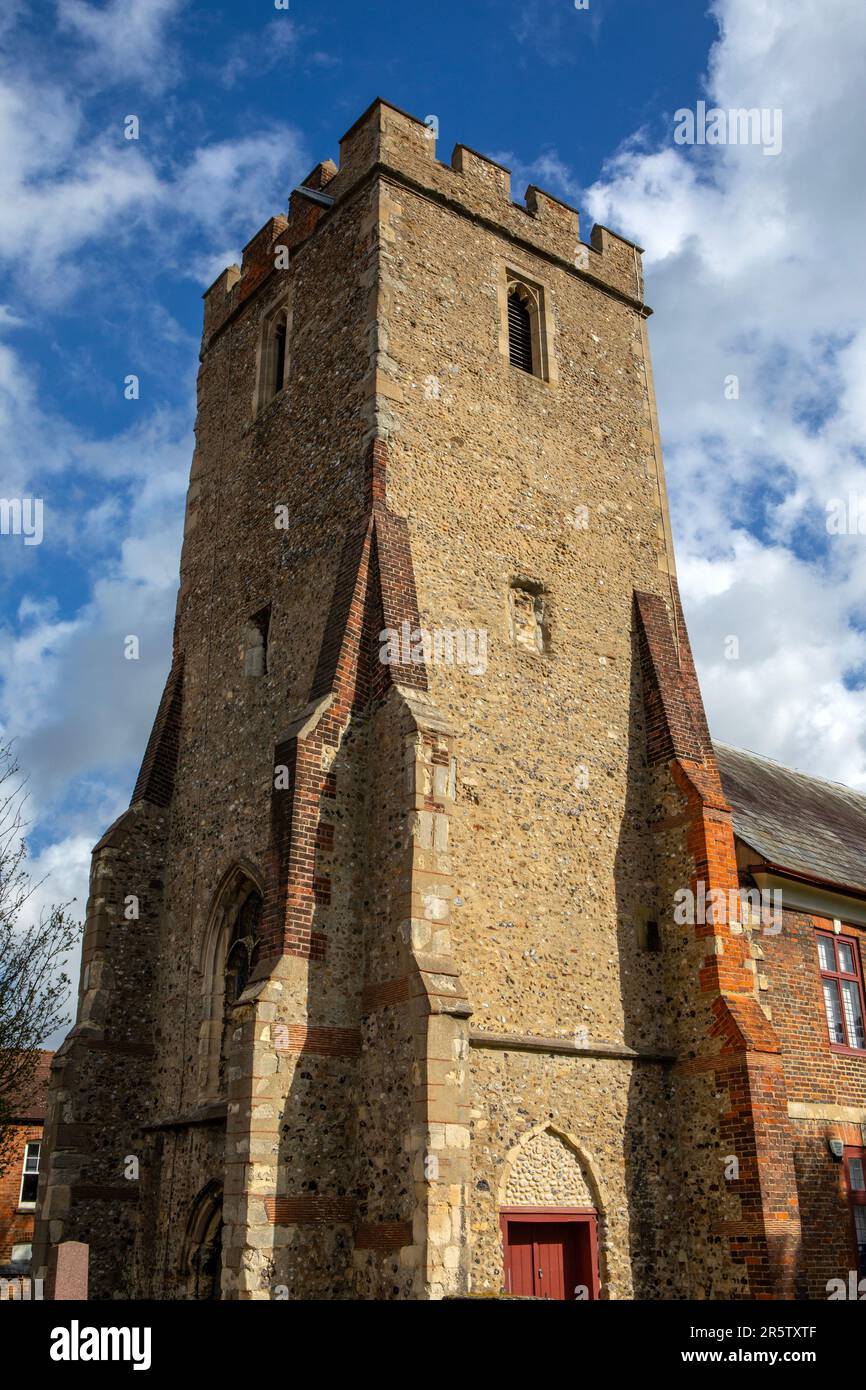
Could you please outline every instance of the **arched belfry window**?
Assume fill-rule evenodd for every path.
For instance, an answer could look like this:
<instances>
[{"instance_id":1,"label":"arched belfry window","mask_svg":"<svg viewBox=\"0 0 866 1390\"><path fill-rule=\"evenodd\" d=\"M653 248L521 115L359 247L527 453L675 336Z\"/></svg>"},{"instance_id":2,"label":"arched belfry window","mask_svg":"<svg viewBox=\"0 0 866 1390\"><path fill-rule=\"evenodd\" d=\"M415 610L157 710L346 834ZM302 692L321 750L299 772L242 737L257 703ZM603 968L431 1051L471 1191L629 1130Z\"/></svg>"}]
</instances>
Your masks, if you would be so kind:
<instances>
[{"instance_id":1,"label":"arched belfry window","mask_svg":"<svg viewBox=\"0 0 866 1390\"><path fill-rule=\"evenodd\" d=\"M273 334L273 350L272 354L273 368L273 375L271 385L271 394L275 395L284 385L287 354L287 318L284 312L274 325Z\"/></svg>"},{"instance_id":2,"label":"arched belfry window","mask_svg":"<svg viewBox=\"0 0 866 1390\"><path fill-rule=\"evenodd\" d=\"M291 304L284 302L267 313L262 323L259 356L257 404L260 408L277 395L286 384L289 374L291 324Z\"/></svg>"},{"instance_id":3,"label":"arched belfry window","mask_svg":"<svg viewBox=\"0 0 866 1390\"><path fill-rule=\"evenodd\" d=\"M532 375L548 379L548 354L546 334L544 296L542 288L509 272L507 279L507 323L508 357L511 366Z\"/></svg>"},{"instance_id":4,"label":"arched belfry window","mask_svg":"<svg viewBox=\"0 0 866 1390\"><path fill-rule=\"evenodd\" d=\"M520 286L516 286L509 290L508 303L509 350L510 363L529 373L533 371L532 336L531 313L525 294Z\"/></svg>"},{"instance_id":5,"label":"arched belfry window","mask_svg":"<svg viewBox=\"0 0 866 1390\"><path fill-rule=\"evenodd\" d=\"M227 1060L235 1021L234 1008L244 991L258 958L263 901L261 884L244 868L237 864L225 875L215 896L203 937L200 959L202 990L202 1008L199 1041L199 1080L202 1100L214 1100L225 1096L227 1084Z\"/></svg>"}]
</instances>

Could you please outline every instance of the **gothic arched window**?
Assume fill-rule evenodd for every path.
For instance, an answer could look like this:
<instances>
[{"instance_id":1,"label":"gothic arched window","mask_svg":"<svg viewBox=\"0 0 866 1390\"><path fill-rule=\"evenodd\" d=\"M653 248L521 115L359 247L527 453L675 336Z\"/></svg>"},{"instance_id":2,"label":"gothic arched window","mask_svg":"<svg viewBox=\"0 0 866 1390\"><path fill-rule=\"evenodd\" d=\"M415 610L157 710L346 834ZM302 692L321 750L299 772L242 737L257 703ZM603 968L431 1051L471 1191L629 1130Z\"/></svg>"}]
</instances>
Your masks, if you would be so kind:
<instances>
[{"instance_id":1,"label":"gothic arched window","mask_svg":"<svg viewBox=\"0 0 866 1390\"><path fill-rule=\"evenodd\" d=\"M219 1062L219 1088L221 1093L225 1091L227 1058L233 1025L233 1009L243 992L249 979L255 959L259 936L259 924L263 900L258 890L253 889L241 904L230 927L226 946L224 971L222 1040Z\"/></svg>"},{"instance_id":2,"label":"gothic arched window","mask_svg":"<svg viewBox=\"0 0 866 1390\"><path fill-rule=\"evenodd\" d=\"M211 1180L192 1204L180 1256L180 1296L189 1299L210 1301L221 1299L223 1211L223 1190L219 1180Z\"/></svg>"},{"instance_id":3,"label":"gothic arched window","mask_svg":"<svg viewBox=\"0 0 866 1390\"><path fill-rule=\"evenodd\" d=\"M243 993L257 960L263 899L261 881L253 869L237 864L228 870L216 891L202 938L199 961L202 995L199 1037L199 1082L202 1101L220 1099L226 1095L226 1062L234 1024L234 1008Z\"/></svg>"},{"instance_id":4,"label":"gothic arched window","mask_svg":"<svg viewBox=\"0 0 866 1390\"><path fill-rule=\"evenodd\" d=\"M520 287L515 287L508 295L509 357L512 365L529 373L533 372L532 335L531 314L524 295L520 291Z\"/></svg>"},{"instance_id":5,"label":"gothic arched window","mask_svg":"<svg viewBox=\"0 0 866 1390\"><path fill-rule=\"evenodd\" d=\"M254 889L246 899L237 914L231 934L226 955L225 976L225 996L227 1005L234 1005L243 992L249 979L258 942L258 933L262 902L261 895Z\"/></svg>"},{"instance_id":6,"label":"gothic arched window","mask_svg":"<svg viewBox=\"0 0 866 1390\"><path fill-rule=\"evenodd\" d=\"M509 272L507 276L507 319L508 359L511 365L531 375L548 379L548 347L546 337L544 294L542 288Z\"/></svg>"},{"instance_id":7,"label":"gothic arched window","mask_svg":"<svg viewBox=\"0 0 866 1390\"><path fill-rule=\"evenodd\" d=\"M267 314L263 322L260 349L258 379L258 407L262 407L282 390L288 378L289 364L289 349L291 330L291 307L285 302Z\"/></svg>"}]
</instances>

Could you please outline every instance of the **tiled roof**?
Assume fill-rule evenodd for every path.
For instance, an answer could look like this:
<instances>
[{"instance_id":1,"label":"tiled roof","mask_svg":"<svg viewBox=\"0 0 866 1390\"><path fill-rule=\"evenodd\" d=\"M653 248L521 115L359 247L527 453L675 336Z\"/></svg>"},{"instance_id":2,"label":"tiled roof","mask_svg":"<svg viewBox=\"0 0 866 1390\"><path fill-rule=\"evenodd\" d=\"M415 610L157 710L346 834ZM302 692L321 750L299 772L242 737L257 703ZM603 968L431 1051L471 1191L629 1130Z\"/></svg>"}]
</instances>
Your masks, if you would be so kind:
<instances>
[{"instance_id":1,"label":"tiled roof","mask_svg":"<svg viewBox=\"0 0 866 1390\"><path fill-rule=\"evenodd\" d=\"M52 1051L41 1051L31 1083L17 1098L13 1108L13 1117L19 1121L40 1121L45 1119L48 1084L51 1062L54 1055Z\"/></svg>"},{"instance_id":2,"label":"tiled roof","mask_svg":"<svg viewBox=\"0 0 866 1390\"><path fill-rule=\"evenodd\" d=\"M726 797L732 808L735 834L768 862L797 874L866 893L866 797L839 783L830 782L793 770L751 752L713 742Z\"/></svg>"}]
</instances>

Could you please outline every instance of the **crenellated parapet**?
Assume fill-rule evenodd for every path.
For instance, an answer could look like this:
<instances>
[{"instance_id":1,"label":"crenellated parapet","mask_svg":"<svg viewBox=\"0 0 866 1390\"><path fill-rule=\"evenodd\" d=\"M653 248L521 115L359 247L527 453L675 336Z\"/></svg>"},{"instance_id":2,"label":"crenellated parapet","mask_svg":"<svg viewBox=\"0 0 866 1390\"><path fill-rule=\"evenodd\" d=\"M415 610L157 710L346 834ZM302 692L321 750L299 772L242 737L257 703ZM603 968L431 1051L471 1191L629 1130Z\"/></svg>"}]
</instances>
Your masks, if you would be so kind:
<instances>
[{"instance_id":1,"label":"crenellated parapet","mask_svg":"<svg viewBox=\"0 0 866 1390\"><path fill-rule=\"evenodd\" d=\"M278 215L269 219L244 248L241 266L234 264L221 273L203 296L205 307L203 337L204 344L258 288L275 270L286 267L293 250L311 235L321 217L328 209L327 205L307 197L300 189L308 188L313 192L322 192L337 171L333 161L325 161L318 164L291 194L288 207L288 216ZM286 255L281 257L278 250L285 247Z\"/></svg>"},{"instance_id":2,"label":"crenellated parapet","mask_svg":"<svg viewBox=\"0 0 866 1390\"><path fill-rule=\"evenodd\" d=\"M411 189L446 206L457 215L481 223L512 240L516 249L542 255L633 304L644 312L641 248L605 227L594 225L588 243L581 240L579 211L533 184L525 191L525 203L513 201L510 169L464 145L456 144L449 165L437 159L435 131L425 123L378 97L341 139L339 168L331 160L318 164L291 195L287 216L272 216L244 248L242 265L225 269L205 294L204 344L273 271L278 270L316 230L317 226L374 175ZM324 201L304 195L303 189L326 194ZM287 257L280 257L279 248L286 248Z\"/></svg>"},{"instance_id":3,"label":"crenellated parapet","mask_svg":"<svg viewBox=\"0 0 866 1390\"><path fill-rule=\"evenodd\" d=\"M340 169L329 191L338 197L367 172L377 167L385 174L414 183L429 194L454 205L456 211L496 224L496 229L576 269L628 297L642 301L641 248L603 227L593 227L589 244L580 241L579 211L533 185L526 192L524 205L513 200L510 169L462 144L455 145L450 165L437 160L435 132L423 122L378 98L340 141Z\"/></svg>"}]
</instances>

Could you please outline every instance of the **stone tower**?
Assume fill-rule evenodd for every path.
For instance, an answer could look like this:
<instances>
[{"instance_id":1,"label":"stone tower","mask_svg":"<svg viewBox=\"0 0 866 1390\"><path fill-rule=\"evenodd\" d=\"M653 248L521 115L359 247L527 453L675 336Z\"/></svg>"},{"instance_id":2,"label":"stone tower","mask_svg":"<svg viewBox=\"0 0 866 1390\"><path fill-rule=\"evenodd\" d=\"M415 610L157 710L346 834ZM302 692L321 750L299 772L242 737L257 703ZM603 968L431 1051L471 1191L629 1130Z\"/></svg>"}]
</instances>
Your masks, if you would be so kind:
<instances>
[{"instance_id":1,"label":"stone tower","mask_svg":"<svg viewBox=\"0 0 866 1390\"><path fill-rule=\"evenodd\" d=\"M671 909L678 886L737 884L733 841L677 596L649 355L639 248L600 226L582 243L576 211L535 187L513 203L507 170L461 145L440 164L429 127L378 99L340 141L340 165L320 164L207 293L173 663L129 809L95 847L77 1022L55 1061L35 1263L60 1239L90 1243L92 1294L103 1297L424 1298L521 1287L523 1238L545 1222L562 1235L565 1276L588 1297L733 1297L785 1291L788 1234L796 1221L775 1042L741 935L725 926L676 926ZM741 1156L737 1181L724 1181L728 1154Z\"/></svg>"}]
</instances>

